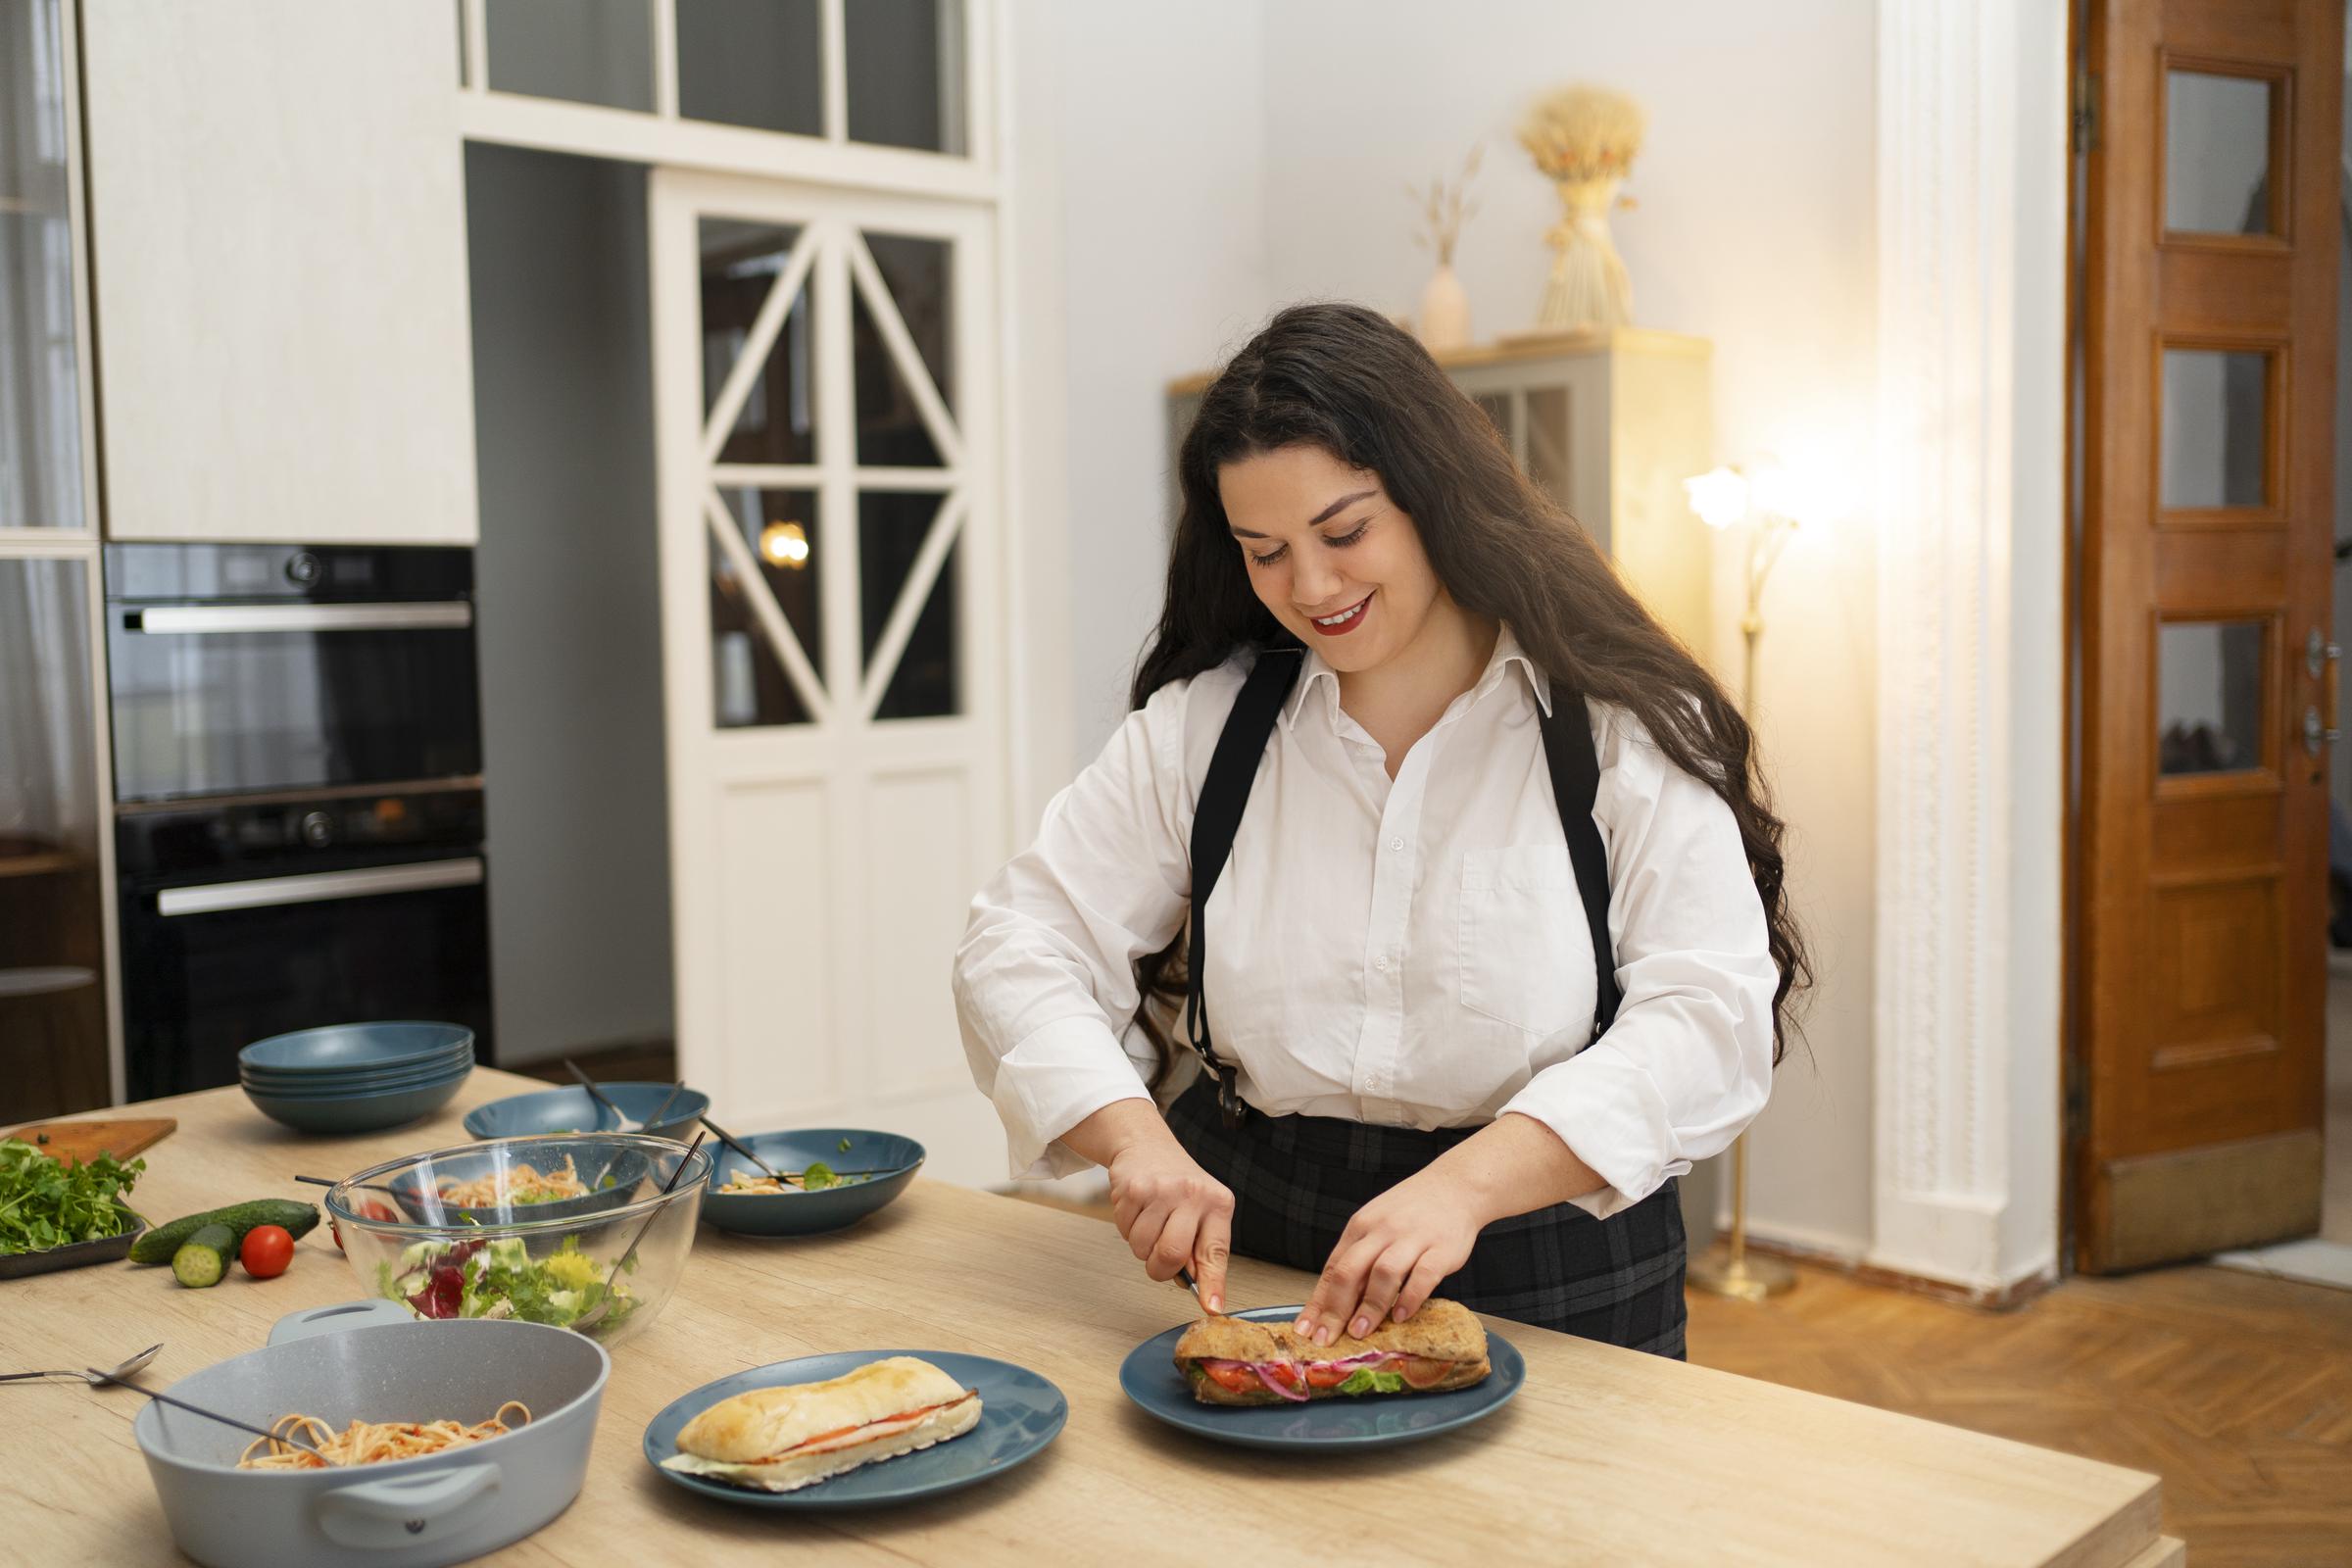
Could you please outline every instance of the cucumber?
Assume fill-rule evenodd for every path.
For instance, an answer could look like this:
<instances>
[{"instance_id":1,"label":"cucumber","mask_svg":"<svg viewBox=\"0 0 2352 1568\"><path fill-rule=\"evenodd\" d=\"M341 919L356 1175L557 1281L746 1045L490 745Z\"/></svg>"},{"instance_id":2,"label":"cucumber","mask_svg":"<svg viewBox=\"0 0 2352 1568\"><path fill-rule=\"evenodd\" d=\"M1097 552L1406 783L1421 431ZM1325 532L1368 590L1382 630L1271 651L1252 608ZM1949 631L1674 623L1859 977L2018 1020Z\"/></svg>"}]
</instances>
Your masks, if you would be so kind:
<instances>
[{"instance_id":1,"label":"cucumber","mask_svg":"<svg viewBox=\"0 0 2352 1568\"><path fill-rule=\"evenodd\" d=\"M240 1203L181 1218L144 1232L132 1245L128 1257L134 1264L157 1265L172 1262L179 1248L207 1224L224 1225L232 1234L226 1250L233 1253L251 1230L267 1224L280 1225L296 1240L315 1228L318 1220L318 1209L311 1203L280 1200L264 1200Z\"/></svg>"},{"instance_id":2,"label":"cucumber","mask_svg":"<svg viewBox=\"0 0 2352 1568\"><path fill-rule=\"evenodd\" d=\"M226 1271L228 1257L234 1253L239 1242L226 1224L214 1223L202 1226L173 1252L171 1269L179 1284L188 1288L206 1288L217 1284Z\"/></svg>"}]
</instances>

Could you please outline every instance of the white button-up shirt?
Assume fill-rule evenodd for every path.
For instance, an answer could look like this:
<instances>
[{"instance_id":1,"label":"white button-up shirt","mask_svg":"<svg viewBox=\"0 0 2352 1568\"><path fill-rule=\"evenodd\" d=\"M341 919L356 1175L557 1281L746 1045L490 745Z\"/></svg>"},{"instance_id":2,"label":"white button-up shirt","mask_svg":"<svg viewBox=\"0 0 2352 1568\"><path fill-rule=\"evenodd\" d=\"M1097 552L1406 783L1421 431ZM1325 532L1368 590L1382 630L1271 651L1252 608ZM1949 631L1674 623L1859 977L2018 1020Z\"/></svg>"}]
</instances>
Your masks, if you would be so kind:
<instances>
[{"instance_id":1,"label":"white button-up shirt","mask_svg":"<svg viewBox=\"0 0 2352 1568\"><path fill-rule=\"evenodd\" d=\"M1550 688L1505 626L1485 671L1388 775L1381 746L1340 707L1337 673L1311 649L1271 737L1228 863L1210 899L1203 982L1207 1019L1219 1058L1237 1064L1241 1095L1263 1114L1300 1113L1422 1129L1483 1125L1508 1110L1543 1121L1609 1184L1577 1201L1604 1218L1731 1144L1768 1097L1775 983L1764 916L1729 807L1658 751L1627 710L1589 703L1600 773L1594 812L1610 865L1609 926L1623 1002L1611 1029L1590 1045L1596 996L1592 945L1555 804L1538 724ZM1006 1127L1014 1176L1066 1175L1087 1163L1055 1139L1105 1103L1142 1097L1154 1054L1138 1028L1134 961L1166 946L1188 921L1191 825L1211 754L1248 669L1241 660L1156 692L1046 811L1038 838L976 896L954 971L966 1055Z\"/></svg>"}]
</instances>

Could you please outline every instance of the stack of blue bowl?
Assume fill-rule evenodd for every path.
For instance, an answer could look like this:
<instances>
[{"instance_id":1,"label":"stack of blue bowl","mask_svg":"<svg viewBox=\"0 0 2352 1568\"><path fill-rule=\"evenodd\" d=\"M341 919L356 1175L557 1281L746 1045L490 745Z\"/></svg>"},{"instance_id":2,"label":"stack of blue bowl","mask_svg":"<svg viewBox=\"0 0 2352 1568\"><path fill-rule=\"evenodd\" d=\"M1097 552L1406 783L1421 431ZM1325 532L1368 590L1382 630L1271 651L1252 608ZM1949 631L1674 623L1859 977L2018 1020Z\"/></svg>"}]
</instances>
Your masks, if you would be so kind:
<instances>
[{"instance_id":1,"label":"stack of blue bowl","mask_svg":"<svg viewBox=\"0 0 2352 1568\"><path fill-rule=\"evenodd\" d=\"M455 1095L473 1065L473 1033L461 1025L429 1022L378 1022L322 1027L271 1037L247 1046L239 1054L240 1081L249 1099L267 1115L295 1130L324 1134L357 1134L400 1126L437 1110Z\"/></svg>"}]
</instances>

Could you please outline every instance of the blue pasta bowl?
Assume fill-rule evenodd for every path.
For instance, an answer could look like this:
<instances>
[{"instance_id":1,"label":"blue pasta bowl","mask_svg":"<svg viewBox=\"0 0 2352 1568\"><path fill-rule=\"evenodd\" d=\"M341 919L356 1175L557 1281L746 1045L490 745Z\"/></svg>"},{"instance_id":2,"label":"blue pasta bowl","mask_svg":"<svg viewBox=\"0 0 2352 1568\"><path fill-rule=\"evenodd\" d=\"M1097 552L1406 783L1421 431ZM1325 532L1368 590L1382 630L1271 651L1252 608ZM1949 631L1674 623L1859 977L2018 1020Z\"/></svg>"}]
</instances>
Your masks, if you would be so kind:
<instances>
[{"instance_id":1,"label":"blue pasta bowl","mask_svg":"<svg viewBox=\"0 0 2352 1568\"><path fill-rule=\"evenodd\" d=\"M763 1161L785 1176L815 1179L819 1186L743 1190L746 1183L765 1183L761 1171L735 1150L713 1143L714 1165L702 1215L719 1230L744 1236L786 1237L821 1234L853 1226L890 1203L909 1186L927 1154L920 1143L901 1135L853 1128L819 1128L760 1133L739 1139Z\"/></svg>"},{"instance_id":2,"label":"blue pasta bowl","mask_svg":"<svg viewBox=\"0 0 2352 1568\"><path fill-rule=\"evenodd\" d=\"M557 1133L588 1134L623 1131L620 1120L576 1085L508 1097L474 1107L464 1119L465 1130L475 1139L488 1140ZM681 1142L690 1141L699 1119L710 1109L710 1097L689 1087L673 1093L670 1083L617 1082L598 1084L599 1090L628 1117L627 1131Z\"/></svg>"}]
</instances>

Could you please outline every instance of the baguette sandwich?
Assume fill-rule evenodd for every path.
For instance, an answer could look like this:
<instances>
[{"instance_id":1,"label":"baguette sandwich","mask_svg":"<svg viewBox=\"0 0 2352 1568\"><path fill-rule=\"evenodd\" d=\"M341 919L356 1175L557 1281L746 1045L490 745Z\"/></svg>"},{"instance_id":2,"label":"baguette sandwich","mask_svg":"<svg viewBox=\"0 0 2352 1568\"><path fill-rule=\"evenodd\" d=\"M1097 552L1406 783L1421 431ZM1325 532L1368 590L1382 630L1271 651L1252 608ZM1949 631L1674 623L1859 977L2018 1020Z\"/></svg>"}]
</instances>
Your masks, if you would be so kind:
<instances>
[{"instance_id":1,"label":"baguette sandwich","mask_svg":"<svg viewBox=\"0 0 2352 1568\"><path fill-rule=\"evenodd\" d=\"M760 1491L790 1492L867 1464L925 1448L971 1431L981 1417L981 1397L935 1365L914 1357L894 1355L826 1381L755 1390L716 1402L691 1419L677 1436L678 1453L661 1462L666 1468Z\"/></svg>"},{"instance_id":2,"label":"baguette sandwich","mask_svg":"<svg viewBox=\"0 0 2352 1568\"><path fill-rule=\"evenodd\" d=\"M1476 1385L1490 1374L1486 1334L1477 1316L1457 1302L1431 1298L1408 1322L1385 1324L1363 1340L1344 1334L1325 1348L1284 1323L1264 1323L1226 1316L1209 1316L1185 1331L1174 1348L1174 1361L1199 1401L1223 1405L1267 1405L1340 1396L1447 1391Z\"/></svg>"}]
</instances>

